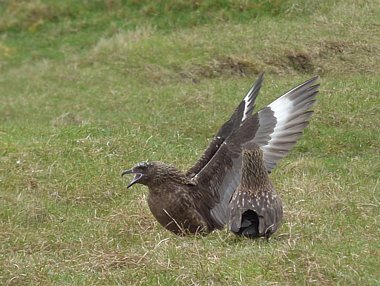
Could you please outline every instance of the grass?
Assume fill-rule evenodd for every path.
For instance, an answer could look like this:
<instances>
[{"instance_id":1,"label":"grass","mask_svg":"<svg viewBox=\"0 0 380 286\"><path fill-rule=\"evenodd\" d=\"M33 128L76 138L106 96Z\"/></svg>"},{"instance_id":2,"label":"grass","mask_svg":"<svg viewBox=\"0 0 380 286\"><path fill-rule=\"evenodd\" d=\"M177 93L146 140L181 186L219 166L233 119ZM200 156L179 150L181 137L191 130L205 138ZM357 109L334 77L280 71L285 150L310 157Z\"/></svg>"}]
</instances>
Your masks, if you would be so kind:
<instances>
[{"instance_id":1,"label":"grass","mask_svg":"<svg viewBox=\"0 0 380 286\"><path fill-rule=\"evenodd\" d=\"M295 285L379 285L380 252L379 231L380 212L379 179L380 167L379 140L380 40L378 32L379 1L240 1L238 6L232 1L163 1L156 5L148 1L3 1L0 5L0 123L0 284L5 285ZM176 237L159 226L150 213L146 203L147 188L139 187L126 191L126 182L120 178L121 170L143 160L162 160L186 169L198 158L221 123L225 121L261 70L266 71L266 80L257 103L261 108L290 88L318 73L321 77L321 88L315 113L303 137L270 177L282 196L285 207L284 223L270 241L239 239L224 230L202 237Z\"/></svg>"}]
</instances>

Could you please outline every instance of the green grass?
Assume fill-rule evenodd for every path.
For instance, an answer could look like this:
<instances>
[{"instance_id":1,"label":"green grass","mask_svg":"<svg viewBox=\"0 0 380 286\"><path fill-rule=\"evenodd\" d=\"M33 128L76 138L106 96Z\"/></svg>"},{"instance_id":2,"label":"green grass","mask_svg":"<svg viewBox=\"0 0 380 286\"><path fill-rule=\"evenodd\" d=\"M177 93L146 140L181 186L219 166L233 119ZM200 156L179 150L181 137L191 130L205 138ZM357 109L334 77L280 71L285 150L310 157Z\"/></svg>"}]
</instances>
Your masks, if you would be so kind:
<instances>
[{"instance_id":1,"label":"green grass","mask_svg":"<svg viewBox=\"0 0 380 286\"><path fill-rule=\"evenodd\" d=\"M0 285L341 285L378 285L380 281L380 194L380 157L379 140L380 72L379 1L238 1L161 1L156 4L150 1L1 1L0 9ZM146 204L147 188L137 186L132 190L126 190L126 182L120 178L121 170L143 160L162 160L186 169L198 158L217 129L229 116L262 69L267 77L257 102L260 108L292 87L316 74L321 75L321 90L312 120L304 135L289 156L282 161L270 177L285 202L285 222L270 241L239 239L224 230L202 237L177 237L166 231L155 221Z\"/></svg>"}]
</instances>

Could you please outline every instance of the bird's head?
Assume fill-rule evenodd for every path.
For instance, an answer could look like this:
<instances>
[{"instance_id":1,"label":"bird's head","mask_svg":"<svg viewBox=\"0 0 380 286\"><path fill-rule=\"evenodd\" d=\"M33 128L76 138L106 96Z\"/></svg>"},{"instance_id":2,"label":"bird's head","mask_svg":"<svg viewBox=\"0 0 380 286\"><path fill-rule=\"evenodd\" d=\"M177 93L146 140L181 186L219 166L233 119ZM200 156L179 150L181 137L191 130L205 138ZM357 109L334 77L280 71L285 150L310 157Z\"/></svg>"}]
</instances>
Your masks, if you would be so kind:
<instances>
[{"instance_id":1,"label":"bird's head","mask_svg":"<svg viewBox=\"0 0 380 286\"><path fill-rule=\"evenodd\" d=\"M171 181L188 184L188 180L183 173L182 173L173 166L157 161L152 162L141 162L136 164L132 169L126 170L122 172L122 176L129 174L134 174L134 177L130 183L127 187L128 188L132 186L137 183L145 185L149 187L157 186L169 181Z\"/></svg>"},{"instance_id":2,"label":"bird's head","mask_svg":"<svg viewBox=\"0 0 380 286\"><path fill-rule=\"evenodd\" d=\"M136 164L132 169L126 170L122 172L122 176L129 174L134 174L133 178L127 187L128 189L132 186L137 183L148 185L149 182L153 180L156 175L157 171L157 164L153 162L141 162Z\"/></svg>"}]
</instances>

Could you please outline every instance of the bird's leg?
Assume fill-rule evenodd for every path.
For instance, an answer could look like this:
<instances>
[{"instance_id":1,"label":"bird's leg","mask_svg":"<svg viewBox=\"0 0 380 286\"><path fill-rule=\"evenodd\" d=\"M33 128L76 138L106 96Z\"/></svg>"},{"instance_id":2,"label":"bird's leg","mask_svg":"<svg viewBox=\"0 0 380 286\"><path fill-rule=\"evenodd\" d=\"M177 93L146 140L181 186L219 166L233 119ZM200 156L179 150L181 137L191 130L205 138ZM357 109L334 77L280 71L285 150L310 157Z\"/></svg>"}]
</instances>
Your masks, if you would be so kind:
<instances>
[{"instance_id":1,"label":"bird's leg","mask_svg":"<svg viewBox=\"0 0 380 286\"><path fill-rule=\"evenodd\" d=\"M264 236L268 242L269 240L269 238L273 232L273 230L274 224L271 225L266 229L264 233Z\"/></svg>"}]
</instances>

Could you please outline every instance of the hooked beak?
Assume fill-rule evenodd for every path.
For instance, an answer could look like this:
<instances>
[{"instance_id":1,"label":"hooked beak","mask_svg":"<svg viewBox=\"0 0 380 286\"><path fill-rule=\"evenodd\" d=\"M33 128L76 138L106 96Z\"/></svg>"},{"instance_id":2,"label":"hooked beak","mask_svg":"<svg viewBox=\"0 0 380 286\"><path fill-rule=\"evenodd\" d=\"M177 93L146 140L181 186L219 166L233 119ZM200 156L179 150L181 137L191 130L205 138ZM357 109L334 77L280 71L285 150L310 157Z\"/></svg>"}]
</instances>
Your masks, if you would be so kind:
<instances>
[{"instance_id":1,"label":"hooked beak","mask_svg":"<svg viewBox=\"0 0 380 286\"><path fill-rule=\"evenodd\" d=\"M129 188L139 181L143 176L143 174L142 173L138 173L136 172L132 169L128 170L126 170L122 172L121 176L123 176L129 174L135 174L134 178L132 180L127 187L128 188Z\"/></svg>"}]
</instances>

